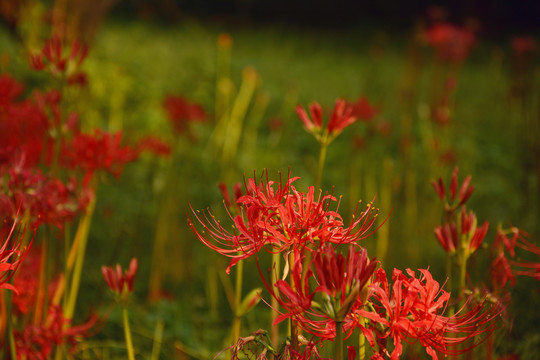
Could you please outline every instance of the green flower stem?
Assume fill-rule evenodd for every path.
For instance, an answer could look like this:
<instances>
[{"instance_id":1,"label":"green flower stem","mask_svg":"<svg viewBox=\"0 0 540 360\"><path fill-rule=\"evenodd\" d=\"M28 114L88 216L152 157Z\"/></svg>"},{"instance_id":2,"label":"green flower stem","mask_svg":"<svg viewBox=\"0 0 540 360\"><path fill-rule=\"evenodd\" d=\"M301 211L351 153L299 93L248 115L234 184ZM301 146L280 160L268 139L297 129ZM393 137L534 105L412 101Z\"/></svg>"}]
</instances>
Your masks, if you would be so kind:
<instances>
[{"instance_id":1,"label":"green flower stem","mask_svg":"<svg viewBox=\"0 0 540 360\"><path fill-rule=\"evenodd\" d=\"M291 346L291 350L294 351L299 352L298 333L297 325L291 317L290 322L290 328ZM288 256L289 260L289 268L291 272L294 270L294 255L293 251L291 251ZM297 290L296 289L296 285L294 282L293 276L290 276L289 279L290 281L290 285L293 291Z\"/></svg>"},{"instance_id":2,"label":"green flower stem","mask_svg":"<svg viewBox=\"0 0 540 360\"><path fill-rule=\"evenodd\" d=\"M240 260L236 265L236 275L235 292L234 307L233 311L235 315L233 321L231 328L231 345L234 345L240 336L241 324L241 316L238 315L240 309L240 305L242 300L243 264L243 260ZM231 348L231 358L232 354L233 348Z\"/></svg>"},{"instance_id":3,"label":"green flower stem","mask_svg":"<svg viewBox=\"0 0 540 360\"><path fill-rule=\"evenodd\" d=\"M77 239L73 240L78 242L78 247L76 253L76 257L73 272L72 280L69 294L66 307L64 313L67 319L71 319L74 313L83 267L86 248L92 217L95 209L96 195L96 177L93 180L94 197L90 201L87 207L86 212L80 221L78 230L76 234Z\"/></svg>"},{"instance_id":4,"label":"green flower stem","mask_svg":"<svg viewBox=\"0 0 540 360\"><path fill-rule=\"evenodd\" d=\"M359 340L358 342L359 346L358 348L359 360L365 360L366 356L366 339L364 334L361 329L360 331L359 329ZM366 320L362 317L360 317L359 321L360 325L364 326Z\"/></svg>"},{"instance_id":5,"label":"green flower stem","mask_svg":"<svg viewBox=\"0 0 540 360\"><path fill-rule=\"evenodd\" d=\"M336 335L334 341L334 360L343 360L343 337L342 326L343 322L337 321L335 323L336 331Z\"/></svg>"},{"instance_id":6,"label":"green flower stem","mask_svg":"<svg viewBox=\"0 0 540 360\"><path fill-rule=\"evenodd\" d=\"M161 347L163 340L163 331L164 325L163 321L160 317L157 322L154 334L153 345L152 349L151 360L158 360L160 355Z\"/></svg>"},{"instance_id":7,"label":"green flower stem","mask_svg":"<svg viewBox=\"0 0 540 360\"><path fill-rule=\"evenodd\" d=\"M446 272L447 284L446 288L449 293L453 292L452 291L452 256L450 253L446 253L445 261L446 263Z\"/></svg>"},{"instance_id":8,"label":"green flower stem","mask_svg":"<svg viewBox=\"0 0 540 360\"><path fill-rule=\"evenodd\" d=\"M317 190L321 188L322 182L322 178L323 172L326 156L328 144L324 139L320 141L320 145L321 145L319 154L318 165L317 176L315 184L315 190Z\"/></svg>"},{"instance_id":9,"label":"green flower stem","mask_svg":"<svg viewBox=\"0 0 540 360\"><path fill-rule=\"evenodd\" d=\"M133 345L131 335L131 333L127 308L128 307L124 306L122 308L123 320L124 330L125 334L126 344L128 355L128 359L131 360L135 360Z\"/></svg>"},{"instance_id":10,"label":"green flower stem","mask_svg":"<svg viewBox=\"0 0 540 360\"><path fill-rule=\"evenodd\" d=\"M275 346L278 344L279 338L279 325L273 325L275 319L277 318L278 314L279 303L275 297L272 297L271 302L272 309L271 312L271 337L272 345ZM275 289L275 284L280 277L280 253L276 252L272 254L272 265L275 270L275 274L271 277L271 281L272 289Z\"/></svg>"}]
</instances>

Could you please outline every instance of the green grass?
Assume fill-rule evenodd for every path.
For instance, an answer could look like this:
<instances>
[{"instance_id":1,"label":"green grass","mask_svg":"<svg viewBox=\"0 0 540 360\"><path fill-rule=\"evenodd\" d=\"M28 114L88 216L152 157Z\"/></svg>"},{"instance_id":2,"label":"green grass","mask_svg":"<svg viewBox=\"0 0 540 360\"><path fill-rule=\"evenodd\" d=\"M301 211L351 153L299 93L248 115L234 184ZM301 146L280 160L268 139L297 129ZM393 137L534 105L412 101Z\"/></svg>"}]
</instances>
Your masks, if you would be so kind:
<instances>
[{"instance_id":1,"label":"green grass","mask_svg":"<svg viewBox=\"0 0 540 360\"><path fill-rule=\"evenodd\" d=\"M253 66L262 80L257 91L270 95L270 102L262 122L256 125L248 116L243 130L257 134L256 148L246 146L242 138L237 162L233 164L237 182L267 167L273 177L279 170L303 177L300 186L304 188L313 183L317 164L318 144L303 130L293 106L318 101L328 110L339 96L355 101L362 94L382 110L375 121L387 121L393 130L389 138L373 137L367 150L357 150L350 144L355 134L366 135L364 123L349 128L330 146L323 184L326 189L343 196L341 209L347 219L352 209L350 195L355 193L367 202L380 190L384 159L392 159L393 169L390 178L393 209L388 221L390 236L389 257L385 267L430 267L440 281L444 281L444 254L436 242L432 229L440 222L440 207L429 181L441 175L447 182L452 168L437 161L426 144L430 131L448 143L456 153L461 179L471 173L476 189L469 204L481 221L488 220L493 224L487 238L492 239L497 222L511 223L533 234L540 233L538 174L533 167L535 143L522 140L528 131L540 135L538 124L524 131L524 123L538 119L538 69L531 73L533 87L522 110L508 95L511 81L510 52L502 47L500 55L493 55L494 44L482 43L461 69L453 102L453 119L448 129L443 131L422 121L421 112L432 100L432 85L438 74L430 49L418 48L419 59L409 100L403 100L404 79L411 74L408 51L409 34L386 33L380 29L323 30L263 25L239 26L187 20L168 26L137 21L110 20L100 28L84 66L89 75L89 88L73 95L86 127L96 126L125 131L128 142L150 132L171 140L172 136L161 102L167 94L181 94L203 106L212 114L215 94L216 38L225 31L233 37L231 78L238 88L243 67ZM212 124L195 127L196 142L180 144L175 165L178 175L176 239L171 239L172 249L189 254L166 260L174 262L191 260L190 265L172 263L171 268L182 267L182 274L172 275L166 281L167 289L176 300L151 307L145 303L151 253L160 190L166 167L166 162L146 157L127 167L119 181L108 180L100 189L87 260L81 309L108 302L99 266L139 256L141 267L137 280L138 304L133 318L136 337L146 353L151 352L151 336L157 313L165 318L164 358L173 358L173 341L179 341L198 351L217 351L227 332L230 318L225 301L220 303L218 316L210 315L205 291L206 273L210 251L197 243L184 222L188 202L201 209L211 205L219 214L220 196L217 186L220 164L207 150L206 144ZM516 298L525 313L515 320L514 331L524 339L515 346L524 348L538 342L538 315L533 306L538 299L538 291L530 296L529 286L538 286L533 280L516 289ZM121 343L120 316L116 308L98 339L116 339ZM245 334L268 325L259 322L265 313L259 309L248 317ZM1 49L15 59L19 56L16 44L0 30ZM14 60L7 70L37 82L26 70L23 62ZM412 171L416 177L411 185L416 195L407 194L407 175ZM268 122L278 117L283 125L280 131L272 130ZM368 240L366 244L370 253L375 254L376 241ZM411 138L412 146L406 149L402 146L404 136ZM392 209L381 209L381 217L385 218ZM254 277L246 281L248 286L257 283Z\"/></svg>"}]
</instances>

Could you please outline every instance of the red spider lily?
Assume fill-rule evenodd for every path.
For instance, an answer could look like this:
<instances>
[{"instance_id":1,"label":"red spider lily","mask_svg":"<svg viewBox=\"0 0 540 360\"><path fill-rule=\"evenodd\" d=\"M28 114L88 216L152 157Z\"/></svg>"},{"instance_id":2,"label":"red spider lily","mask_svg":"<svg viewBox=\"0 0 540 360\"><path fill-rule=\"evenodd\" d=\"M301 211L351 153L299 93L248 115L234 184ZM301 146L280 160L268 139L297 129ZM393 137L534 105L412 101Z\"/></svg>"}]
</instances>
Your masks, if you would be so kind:
<instances>
[{"instance_id":1,"label":"red spider lily","mask_svg":"<svg viewBox=\"0 0 540 360\"><path fill-rule=\"evenodd\" d=\"M115 268L104 266L102 266L102 273L105 280L109 288L115 293L119 295L129 294L133 292L135 275L137 270L138 264L137 259L133 258L130 262L128 270L126 270L123 274L121 266L117 264Z\"/></svg>"},{"instance_id":2,"label":"red spider lily","mask_svg":"<svg viewBox=\"0 0 540 360\"><path fill-rule=\"evenodd\" d=\"M456 225L453 221L451 224L445 224L442 226L440 225L435 228L435 234L439 242L443 248L447 253L453 253L457 250L458 244L458 236L457 232Z\"/></svg>"},{"instance_id":3,"label":"red spider lily","mask_svg":"<svg viewBox=\"0 0 540 360\"><path fill-rule=\"evenodd\" d=\"M332 245L328 243L315 251L309 269L302 275L303 261L296 255L291 275L293 286L284 280L278 280L275 285L275 289L268 285L261 271L261 277L271 295L276 298L281 307L280 314L275 320L274 325L289 318L296 322L300 328L322 339L334 339L336 322L341 323L353 314L354 309L361 307L366 299L363 289L370 280L377 262L367 258L367 252L363 249L357 250L354 246L350 246L346 257L335 252ZM349 325L346 329L346 336L350 336L354 328ZM318 285L312 290L310 286L311 281Z\"/></svg>"},{"instance_id":4,"label":"red spider lily","mask_svg":"<svg viewBox=\"0 0 540 360\"><path fill-rule=\"evenodd\" d=\"M0 165L16 163L26 166L33 166L39 163L42 158L42 153L47 151L44 143L48 136L48 131L49 127L47 117L39 105L27 99L16 101L24 88L7 74L0 77Z\"/></svg>"},{"instance_id":5,"label":"red spider lily","mask_svg":"<svg viewBox=\"0 0 540 360\"><path fill-rule=\"evenodd\" d=\"M30 60L31 66L36 70L48 70L54 76L66 76L66 81L73 83L80 83L82 78L85 78L84 74L78 73L77 70L81 65L86 56L89 48L76 40L71 45L71 49L66 49L61 40L58 36L54 36L47 40L41 52L37 54L31 55ZM84 79L83 83L87 80Z\"/></svg>"},{"instance_id":6,"label":"red spider lily","mask_svg":"<svg viewBox=\"0 0 540 360\"><path fill-rule=\"evenodd\" d=\"M307 131L314 135L317 140L326 144L330 143L333 139L343 131L343 129L352 124L357 120L352 114L353 109L344 99L337 99L329 121L324 132L322 127L323 123L322 118L322 107L317 103L310 104L309 107L311 118L308 115L302 106L298 105L296 109L297 114L304 125Z\"/></svg>"},{"instance_id":7,"label":"red spider lily","mask_svg":"<svg viewBox=\"0 0 540 360\"><path fill-rule=\"evenodd\" d=\"M332 245L327 244L318 249L313 257L314 276L318 284L315 293L326 293L328 302L325 307L325 311L328 313L329 317L338 322L342 322L355 304L366 284L370 281L378 262L368 259L366 250L361 247L358 251L355 246L349 246L348 249L347 257L336 253Z\"/></svg>"},{"instance_id":8,"label":"red spider lily","mask_svg":"<svg viewBox=\"0 0 540 360\"><path fill-rule=\"evenodd\" d=\"M192 103L180 96L167 96L164 102L163 106L167 112L168 118L170 121L177 134L181 134L185 132L187 128L187 124L191 122L200 122L205 120L208 116L200 105Z\"/></svg>"},{"instance_id":9,"label":"red spider lily","mask_svg":"<svg viewBox=\"0 0 540 360\"><path fill-rule=\"evenodd\" d=\"M447 355L457 355L468 351L478 344L465 348L459 346L468 340L482 334L490 335L494 328L496 319L500 311L496 306L485 307L484 302L465 313L465 306L453 316L449 317L442 316L449 299L449 293L443 290L427 270L420 270L422 276L417 279L413 271L408 268L407 272L408 276L398 270L394 269L391 291L384 270L378 269L376 275L376 282L371 287L376 313L362 309L356 310L359 316L369 319L374 332L366 334L371 343L374 343L373 334L377 337L379 345L384 344L380 339L392 338L394 346L390 356L392 360L398 359L402 352L402 341L417 340L425 347L426 351L433 359L437 359L437 351Z\"/></svg>"},{"instance_id":10,"label":"red spider lily","mask_svg":"<svg viewBox=\"0 0 540 360\"><path fill-rule=\"evenodd\" d=\"M188 225L197 238L204 244L211 249L232 259L226 269L226 273L230 274L230 269L240 261L253 255L261 249L264 239L264 230L257 225L257 213L253 211L249 211L247 223L245 223L241 214L234 217L227 211L234 224L233 229L234 233L229 232L221 224L209 211L200 213L191 208L192 212L199 223L204 227L200 232L188 216Z\"/></svg>"},{"instance_id":11,"label":"red spider lily","mask_svg":"<svg viewBox=\"0 0 540 360\"><path fill-rule=\"evenodd\" d=\"M23 93L24 89L23 85L19 83L8 74L2 74L0 77L0 108L5 107L12 103Z\"/></svg>"},{"instance_id":12,"label":"red spider lily","mask_svg":"<svg viewBox=\"0 0 540 360\"><path fill-rule=\"evenodd\" d=\"M348 227L344 227L342 218L337 211L339 202L335 210L330 210L331 203L336 202L336 198L331 195L322 196L321 192L316 200L314 187L308 187L308 193L299 192L292 184L297 178L289 178L284 185L279 184L277 190L273 187L275 183L267 180L258 184L255 179L250 179L247 188L248 195L240 198L238 202L247 209L255 208L258 215L262 214L263 221L258 223L267 233L265 244L271 244L273 251L281 252L289 248L300 249L309 244L313 245L317 242L330 242L336 244L354 243L370 235L369 229L373 226L377 214L370 203L358 217L356 211L352 221Z\"/></svg>"},{"instance_id":13,"label":"red spider lily","mask_svg":"<svg viewBox=\"0 0 540 360\"><path fill-rule=\"evenodd\" d=\"M367 98L364 97L360 97L354 102L349 103L352 109L350 114L357 119L365 121L369 121L379 113L379 109L375 107L369 102Z\"/></svg>"},{"instance_id":14,"label":"red spider lily","mask_svg":"<svg viewBox=\"0 0 540 360\"><path fill-rule=\"evenodd\" d=\"M477 222L476 215L471 210L468 214L463 206L461 214L461 234L466 236L467 240L466 243L468 252L471 253L475 252L481 245L488 231L489 224L486 220L480 228L477 227Z\"/></svg>"},{"instance_id":15,"label":"red spider lily","mask_svg":"<svg viewBox=\"0 0 540 360\"><path fill-rule=\"evenodd\" d=\"M522 250L540 257L540 248L526 239L527 234L521 230L515 227L506 230L499 227L493 247L495 251L495 256L491 266L491 271L493 282L496 287L503 287L508 283L514 287L516 280L516 276L533 276L536 280L540 280L540 261L534 262L515 261L516 253L516 248Z\"/></svg>"},{"instance_id":16,"label":"red spider lily","mask_svg":"<svg viewBox=\"0 0 540 360\"><path fill-rule=\"evenodd\" d=\"M14 331L15 343L18 358L42 360L49 359L55 347L67 345L70 353L74 353L77 348L77 344L80 338L87 337L89 332L96 324L97 318L93 315L86 323L75 326L71 326L71 320L64 317L61 308L57 306L51 306L49 309L49 315L47 318L52 320L46 324L31 324L27 326L21 331Z\"/></svg>"},{"instance_id":17,"label":"red spider lily","mask_svg":"<svg viewBox=\"0 0 540 360\"><path fill-rule=\"evenodd\" d=\"M158 138L149 136L143 138L137 143L136 148L136 152L139 153L146 151L150 151L156 155L161 156L168 156L172 153L172 149L170 145L162 140Z\"/></svg>"},{"instance_id":18,"label":"red spider lily","mask_svg":"<svg viewBox=\"0 0 540 360\"><path fill-rule=\"evenodd\" d=\"M427 44L435 48L437 58L444 61L457 62L461 62L467 57L475 42L475 34L471 29L458 27L452 24L440 22L427 29L424 35L424 38Z\"/></svg>"},{"instance_id":19,"label":"red spider lily","mask_svg":"<svg viewBox=\"0 0 540 360\"><path fill-rule=\"evenodd\" d=\"M191 209L197 220L203 227L203 231L199 231L188 216L189 226L200 241L213 250L232 259L226 272L240 260L253 255L264 247L271 252L282 252L292 249L296 252L323 242L338 244L354 243L368 236L375 231L369 231L373 225L377 214L370 203L365 210L353 219L348 227L344 227L342 219L338 212L329 209L331 203L337 200L331 195L320 196L315 199L313 186L309 188L307 193L298 192L292 184L297 179L289 176L286 182L277 184L267 179L259 182L255 179L249 179L245 186L247 194L238 198L239 214L235 216L228 214L233 223L233 233L228 230L209 212L198 213Z\"/></svg>"},{"instance_id":20,"label":"red spider lily","mask_svg":"<svg viewBox=\"0 0 540 360\"><path fill-rule=\"evenodd\" d=\"M37 298L39 287L39 278L42 253L42 249L38 246L32 246L24 260L24 266L19 267L13 281L13 285L18 289L18 294L12 298L14 313L22 315L26 314L36 306ZM49 284L49 292L51 292L51 287Z\"/></svg>"},{"instance_id":21,"label":"red spider lily","mask_svg":"<svg viewBox=\"0 0 540 360\"><path fill-rule=\"evenodd\" d=\"M120 132L112 134L96 129L93 135L89 134L76 134L69 144L64 144L61 160L64 165L70 168L81 168L85 173L85 178L84 182L87 183L91 177L96 171L101 170L109 172L115 176L119 176L121 173L125 164L133 161L139 156L139 150L132 147L121 145L122 133Z\"/></svg>"},{"instance_id":22,"label":"red spider lily","mask_svg":"<svg viewBox=\"0 0 540 360\"><path fill-rule=\"evenodd\" d=\"M11 227L4 226L1 230L0 234L3 240L0 249L0 289L6 289L11 290L18 294L17 288L11 284L9 282L19 267L22 261L28 253L28 252L33 241L33 239L27 247L21 250L21 245L22 235L17 232L16 220Z\"/></svg>"},{"instance_id":23,"label":"red spider lily","mask_svg":"<svg viewBox=\"0 0 540 360\"><path fill-rule=\"evenodd\" d=\"M469 198L474 190L474 186L470 185L471 177L472 176L468 175L461 185L458 197L459 202L453 206L456 208L464 204ZM458 167L456 166L453 171L448 191L449 191L449 198L452 203L455 201L458 184ZM434 188L440 198L444 201L446 197L446 193L444 184L442 178L439 178L437 182L434 180L431 181Z\"/></svg>"},{"instance_id":24,"label":"red spider lily","mask_svg":"<svg viewBox=\"0 0 540 360\"><path fill-rule=\"evenodd\" d=\"M47 223L62 229L65 222L70 221L85 208L88 202L88 196L93 196L88 190L79 188L77 181L73 178L66 184L57 179L49 177L40 171L21 168L17 166L5 171L0 170L0 175L7 177L3 185L4 191L0 193L0 216L12 218L20 211L29 214L32 227L36 227L43 223Z\"/></svg>"}]
</instances>

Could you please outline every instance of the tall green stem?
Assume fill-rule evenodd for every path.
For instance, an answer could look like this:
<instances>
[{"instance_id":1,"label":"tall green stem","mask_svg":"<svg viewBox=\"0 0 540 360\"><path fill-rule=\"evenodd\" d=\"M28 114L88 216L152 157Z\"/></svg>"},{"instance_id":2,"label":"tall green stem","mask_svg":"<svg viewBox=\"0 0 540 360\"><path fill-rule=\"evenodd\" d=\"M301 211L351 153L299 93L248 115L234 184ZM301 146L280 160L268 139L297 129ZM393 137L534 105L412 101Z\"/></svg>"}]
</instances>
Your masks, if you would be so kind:
<instances>
[{"instance_id":1,"label":"tall green stem","mask_svg":"<svg viewBox=\"0 0 540 360\"><path fill-rule=\"evenodd\" d=\"M450 253L446 253L445 261L446 265L446 271L447 285L446 287L448 292L451 293L452 291L452 256Z\"/></svg>"},{"instance_id":2,"label":"tall green stem","mask_svg":"<svg viewBox=\"0 0 540 360\"><path fill-rule=\"evenodd\" d=\"M334 341L334 360L343 360L343 337L342 326L342 322L338 321L335 322L336 331L336 335Z\"/></svg>"},{"instance_id":3,"label":"tall green stem","mask_svg":"<svg viewBox=\"0 0 540 360\"><path fill-rule=\"evenodd\" d=\"M271 303L272 307L271 314L271 337L272 345L275 346L278 344L279 338L279 327L276 323L275 327L273 324L278 315L279 304L276 298L272 296ZM272 254L272 264L275 272L271 278L272 289L274 289L275 284L280 277L280 253L276 252Z\"/></svg>"},{"instance_id":4,"label":"tall green stem","mask_svg":"<svg viewBox=\"0 0 540 360\"><path fill-rule=\"evenodd\" d=\"M241 325L241 316L239 315L240 305L242 301L243 264L243 260L240 260L236 266L236 278L235 289L234 312L234 316L233 323L231 329L231 343L233 346L240 337ZM231 356L233 350L231 347Z\"/></svg>"},{"instance_id":5,"label":"tall green stem","mask_svg":"<svg viewBox=\"0 0 540 360\"><path fill-rule=\"evenodd\" d=\"M96 187L94 183L94 195L87 207L86 212L81 220L76 236L80 237L73 241L78 241L78 245L72 279L68 300L64 313L66 318L70 319L73 317L81 278L84 261L87 242L93 213L95 209L96 195ZM96 181L95 178L92 180Z\"/></svg>"},{"instance_id":6,"label":"tall green stem","mask_svg":"<svg viewBox=\"0 0 540 360\"><path fill-rule=\"evenodd\" d=\"M364 334L360 328L359 333L359 343L358 341L359 346L358 350L359 356L359 360L365 360L366 352L365 350L366 346L366 339ZM364 326L365 322L365 320L362 316L359 320L360 325Z\"/></svg>"},{"instance_id":7,"label":"tall green stem","mask_svg":"<svg viewBox=\"0 0 540 360\"><path fill-rule=\"evenodd\" d=\"M123 318L124 331L125 335L126 344L128 355L128 359L131 360L135 360L133 345L131 335L130 325L129 322L128 311L126 306L123 306L122 310Z\"/></svg>"},{"instance_id":8,"label":"tall green stem","mask_svg":"<svg viewBox=\"0 0 540 360\"><path fill-rule=\"evenodd\" d=\"M291 346L291 350L294 351L298 352L299 348L298 339L298 332L297 325L291 317L290 322L290 326ZM294 253L295 252L291 251L288 256L289 260L289 267L290 271L293 271L294 267ZM293 293L296 289L296 284L295 284L293 276L291 275L289 279L290 279L290 285L293 291Z\"/></svg>"},{"instance_id":9,"label":"tall green stem","mask_svg":"<svg viewBox=\"0 0 540 360\"><path fill-rule=\"evenodd\" d=\"M323 171L324 167L327 150L328 145L325 141L321 141L321 145L319 154L318 165L317 176L315 184L315 188L316 190L321 188Z\"/></svg>"}]
</instances>

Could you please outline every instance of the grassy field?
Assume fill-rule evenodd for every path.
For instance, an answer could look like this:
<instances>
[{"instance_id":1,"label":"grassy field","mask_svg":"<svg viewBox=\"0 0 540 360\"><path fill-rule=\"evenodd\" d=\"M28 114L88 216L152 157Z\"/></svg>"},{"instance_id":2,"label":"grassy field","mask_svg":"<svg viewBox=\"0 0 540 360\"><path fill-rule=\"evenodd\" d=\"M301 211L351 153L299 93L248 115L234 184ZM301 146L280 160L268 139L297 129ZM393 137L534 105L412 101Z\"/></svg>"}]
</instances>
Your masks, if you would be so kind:
<instances>
[{"instance_id":1,"label":"grassy field","mask_svg":"<svg viewBox=\"0 0 540 360\"><path fill-rule=\"evenodd\" d=\"M470 173L475 189L467 207L474 210L480 222L491 222L485 246L476 253L469 267L472 280L486 276L487 255L498 224L511 224L529 232L534 243L540 231L539 208L540 71L536 63L517 69L509 38L485 41L481 37L464 64L449 64L435 60L433 49L415 40L413 28L403 32L386 32L384 28L327 30L264 24L235 24L187 19L166 25L147 22L109 19L98 29L83 67L88 76L88 87L69 93L71 106L80 113L82 127L122 131L128 144L150 133L174 145L173 156L165 160L143 155L136 163L127 165L121 178L105 177L100 186L84 266L78 316L83 319L90 309L109 315L101 331L83 344L87 357L122 358L124 354L120 308L109 308L110 298L100 272L101 265L119 262L125 265L133 255L140 259L131 317L138 358L149 358L156 330L163 326L161 358L211 358L224 347L232 318L219 274L228 263L198 242L187 226L186 217L190 203L196 210L211 207L217 217L223 216L218 181L226 181L229 186L265 169L276 180L278 171L301 177L297 187L305 189L316 181L319 144L304 130L294 108L318 101L328 115L337 97L353 101L364 95L379 111L371 123L357 123L346 129L328 148L322 188L341 198L340 213L349 220L358 200L371 201L380 209L379 221L389 218L378 233L363 242L371 255L379 254L377 243L385 236L389 242L383 268L428 268L442 284L445 276L445 254L432 232L442 219L442 207L430 181L442 177L447 184L455 164L459 167L460 181ZM514 315L512 335L502 332L496 336L498 353L519 353L522 359L536 359L540 345L539 317L534 305L539 301L537 280L525 277L515 286L509 312ZM216 132L216 75L220 65L229 70L230 99L234 99L246 81L246 67L256 79L246 114L235 127L241 134L232 156L225 158L214 140L233 135ZM202 106L210 116L205 123L193 124L190 137L173 134L162 105L167 95L180 95ZM47 88L44 79L30 72L19 43L0 30L0 53L10 54L3 69L30 86ZM430 112L438 102L448 79L456 82L445 107L451 118L446 126L438 126ZM267 327L270 321L262 303L245 317L242 335ZM161 269L161 295L169 300L147 302L156 265ZM220 56L216 39L223 34L231 35L230 68ZM258 279L253 262L246 262L245 289L256 286ZM155 240L165 235L163 258L153 259ZM388 133L373 130L381 127L391 129ZM525 89L517 95L512 89ZM360 136L364 145L357 146Z\"/></svg>"}]
</instances>

